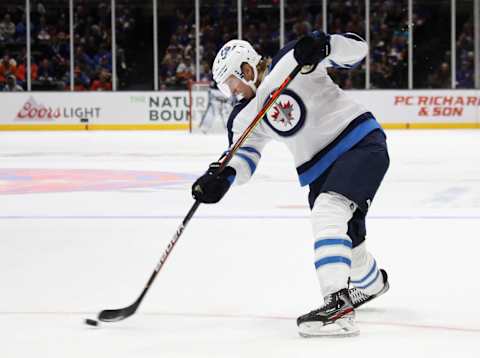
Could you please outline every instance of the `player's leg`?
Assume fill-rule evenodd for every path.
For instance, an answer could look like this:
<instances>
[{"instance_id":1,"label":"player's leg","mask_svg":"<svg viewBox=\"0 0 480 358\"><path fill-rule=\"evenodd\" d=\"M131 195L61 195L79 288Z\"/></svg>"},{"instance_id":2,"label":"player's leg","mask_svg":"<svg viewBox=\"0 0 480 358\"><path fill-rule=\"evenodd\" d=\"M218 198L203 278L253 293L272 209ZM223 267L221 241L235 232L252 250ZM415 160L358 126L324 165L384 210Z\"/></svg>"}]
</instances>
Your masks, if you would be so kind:
<instances>
[{"instance_id":1,"label":"player's leg","mask_svg":"<svg viewBox=\"0 0 480 358\"><path fill-rule=\"evenodd\" d=\"M301 335L305 336L348 335L359 333L354 324L353 304L348 290L345 290L350 272L352 259L362 258L361 251L357 249L355 258L352 248L358 246L359 242L354 243L350 235L355 236L352 232L354 226L348 225L358 210L365 215L388 167L389 160L383 132L379 131L374 131L366 137L356 146L341 156L323 175L310 185L309 203L312 210L312 223L314 228L315 242L316 269L322 291L325 296L325 305L301 317L297 321ZM360 232L356 235L365 238L365 234ZM328 312L335 312L339 313L333 315ZM327 236L332 234L331 241Z\"/></svg>"},{"instance_id":2,"label":"player's leg","mask_svg":"<svg viewBox=\"0 0 480 358\"><path fill-rule=\"evenodd\" d=\"M349 292L354 308L357 308L367 302L385 293L389 288L388 279L386 271L379 268L377 263L373 256L367 249L365 239L366 234L365 219L365 213L357 209L348 224L348 234L352 241L352 250L351 285Z\"/></svg>"},{"instance_id":3,"label":"player's leg","mask_svg":"<svg viewBox=\"0 0 480 358\"><path fill-rule=\"evenodd\" d=\"M317 275L324 298L324 303L320 308L298 318L297 322L301 336L346 336L355 335L359 332L354 323L354 316L353 305L348 294L348 282L351 270L352 248L352 241L347 234L348 224L357 207L355 203L340 194L333 192L320 193L313 204L311 219L315 241L314 245L315 253L315 266Z\"/></svg>"},{"instance_id":4,"label":"player's leg","mask_svg":"<svg viewBox=\"0 0 480 358\"><path fill-rule=\"evenodd\" d=\"M348 234L352 240L352 264L351 281L352 287L349 292L354 306L356 308L389 290L388 278L386 271L379 268L378 264L372 254L367 250L365 241L366 233L366 215L387 170L389 165L389 158L384 136L382 132L374 131L354 148L343 156L340 161L351 165L349 172L350 177L356 178L357 186L349 188L339 188L340 192L356 202L359 206L349 223ZM335 176L331 174L330 181L325 184L326 189L333 183Z\"/></svg>"}]
</instances>

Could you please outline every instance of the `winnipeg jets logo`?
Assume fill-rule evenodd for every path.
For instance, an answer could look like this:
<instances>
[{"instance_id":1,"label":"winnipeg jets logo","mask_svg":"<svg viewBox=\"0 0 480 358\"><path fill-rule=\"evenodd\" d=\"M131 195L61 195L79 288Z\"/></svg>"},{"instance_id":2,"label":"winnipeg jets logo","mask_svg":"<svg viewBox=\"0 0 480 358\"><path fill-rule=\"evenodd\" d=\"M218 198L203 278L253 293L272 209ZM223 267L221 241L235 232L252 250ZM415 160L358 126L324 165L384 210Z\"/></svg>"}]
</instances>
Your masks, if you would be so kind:
<instances>
[{"instance_id":1,"label":"winnipeg jets logo","mask_svg":"<svg viewBox=\"0 0 480 358\"><path fill-rule=\"evenodd\" d=\"M291 127L294 119L292 114L293 110L293 107L289 100L285 103L278 103L273 106L274 112L272 115L272 117L275 122L279 122L281 123L286 127Z\"/></svg>"},{"instance_id":2,"label":"winnipeg jets logo","mask_svg":"<svg viewBox=\"0 0 480 358\"><path fill-rule=\"evenodd\" d=\"M305 105L299 96L294 92L292 90L286 89L277 99L265 116L265 121L271 129L281 136L290 136L294 134L303 127L305 121L306 113Z\"/></svg>"}]
</instances>

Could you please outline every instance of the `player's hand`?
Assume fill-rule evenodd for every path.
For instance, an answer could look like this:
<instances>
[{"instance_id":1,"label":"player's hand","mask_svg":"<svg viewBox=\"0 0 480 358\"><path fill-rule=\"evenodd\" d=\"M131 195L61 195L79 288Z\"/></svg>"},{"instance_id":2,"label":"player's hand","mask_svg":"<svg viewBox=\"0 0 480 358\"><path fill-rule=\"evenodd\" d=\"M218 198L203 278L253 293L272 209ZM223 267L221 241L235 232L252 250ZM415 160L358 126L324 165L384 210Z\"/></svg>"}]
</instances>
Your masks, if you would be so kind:
<instances>
[{"instance_id":1,"label":"player's hand","mask_svg":"<svg viewBox=\"0 0 480 358\"><path fill-rule=\"evenodd\" d=\"M221 164L218 161L210 164L207 172L197 179L192 186L192 195L194 199L202 203L216 203L220 201L229 189L235 177L236 173L234 168L227 166L220 173L218 171Z\"/></svg>"},{"instance_id":2,"label":"player's hand","mask_svg":"<svg viewBox=\"0 0 480 358\"><path fill-rule=\"evenodd\" d=\"M303 66L315 66L322 60L329 55L330 51L330 43L329 36L323 32L317 31L312 34L303 37L295 44L294 51L294 57L299 64Z\"/></svg>"}]
</instances>

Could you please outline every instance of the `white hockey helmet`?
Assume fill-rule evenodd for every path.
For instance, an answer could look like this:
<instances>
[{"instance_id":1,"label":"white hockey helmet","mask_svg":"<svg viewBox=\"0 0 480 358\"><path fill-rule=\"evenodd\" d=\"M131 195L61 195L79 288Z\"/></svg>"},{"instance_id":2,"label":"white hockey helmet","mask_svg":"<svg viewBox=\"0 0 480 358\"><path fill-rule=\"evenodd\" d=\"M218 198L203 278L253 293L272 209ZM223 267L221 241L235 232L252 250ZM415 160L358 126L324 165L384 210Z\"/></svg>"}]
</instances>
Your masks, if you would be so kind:
<instances>
[{"instance_id":1,"label":"white hockey helmet","mask_svg":"<svg viewBox=\"0 0 480 358\"><path fill-rule=\"evenodd\" d=\"M256 92L256 88L255 84L258 77L257 65L260 61L261 57L254 49L249 42L241 40L232 40L224 44L217 54L212 67L213 77L214 81L217 83L218 87L225 96L230 97L232 94L229 87L225 82L232 75L233 75L241 80L251 87L254 92ZM254 74L254 79L250 81L245 80L241 68L242 63L247 63L253 68Z\"/></svg>"}]
</instances>

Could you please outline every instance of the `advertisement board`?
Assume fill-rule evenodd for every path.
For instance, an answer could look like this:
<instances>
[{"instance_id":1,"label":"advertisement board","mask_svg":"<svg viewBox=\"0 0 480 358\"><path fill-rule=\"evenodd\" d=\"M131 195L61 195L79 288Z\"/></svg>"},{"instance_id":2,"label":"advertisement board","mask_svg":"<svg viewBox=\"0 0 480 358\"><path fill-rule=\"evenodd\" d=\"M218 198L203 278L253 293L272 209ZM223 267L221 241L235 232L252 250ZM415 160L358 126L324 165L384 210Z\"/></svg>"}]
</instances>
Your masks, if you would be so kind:
<instances>
[{"instance_id":1,"label":"advertisement board","mask_svg":"<svg viewBox=\"0 0 480 358\"><path fill-rule=\"evenodd\" d=\"M0 93L0 130L35 130L39 129L52 130L88 129L123 130L147 129L156 130L189 130L189 93L185 91L161 91L153 92L44 92ZM385 128L480 128L480 91L474 90L350 90L347 95L362 104L373 113ZM207 92L201 99L202 106L206 106Z\"/></svg>"},{"instance_id":2,"label":"advertisement board","mask_svg":"<svg viewBox=\"0 0 480 358\"><path fill-rule=\"evenodd\" d=\"M56 93L48 92L0 93L0 129L46 129L50 130L61 129L137 129L184 130L188 129L188 93L184 91L164 91L160 92L98 92Z\"/></svg>"},{"instance_id":3,"label":"advertisement board","mask_svg":"<svg viewBox=\"0 0 480 358\"><path fill-rule=\"evenodd\" d=\"M387 128L479 128L480 116L480 91L470 90L377 90L369 91L347 91L348 95L371 110L382 124Z\"/></svg>"}]
</instances>

